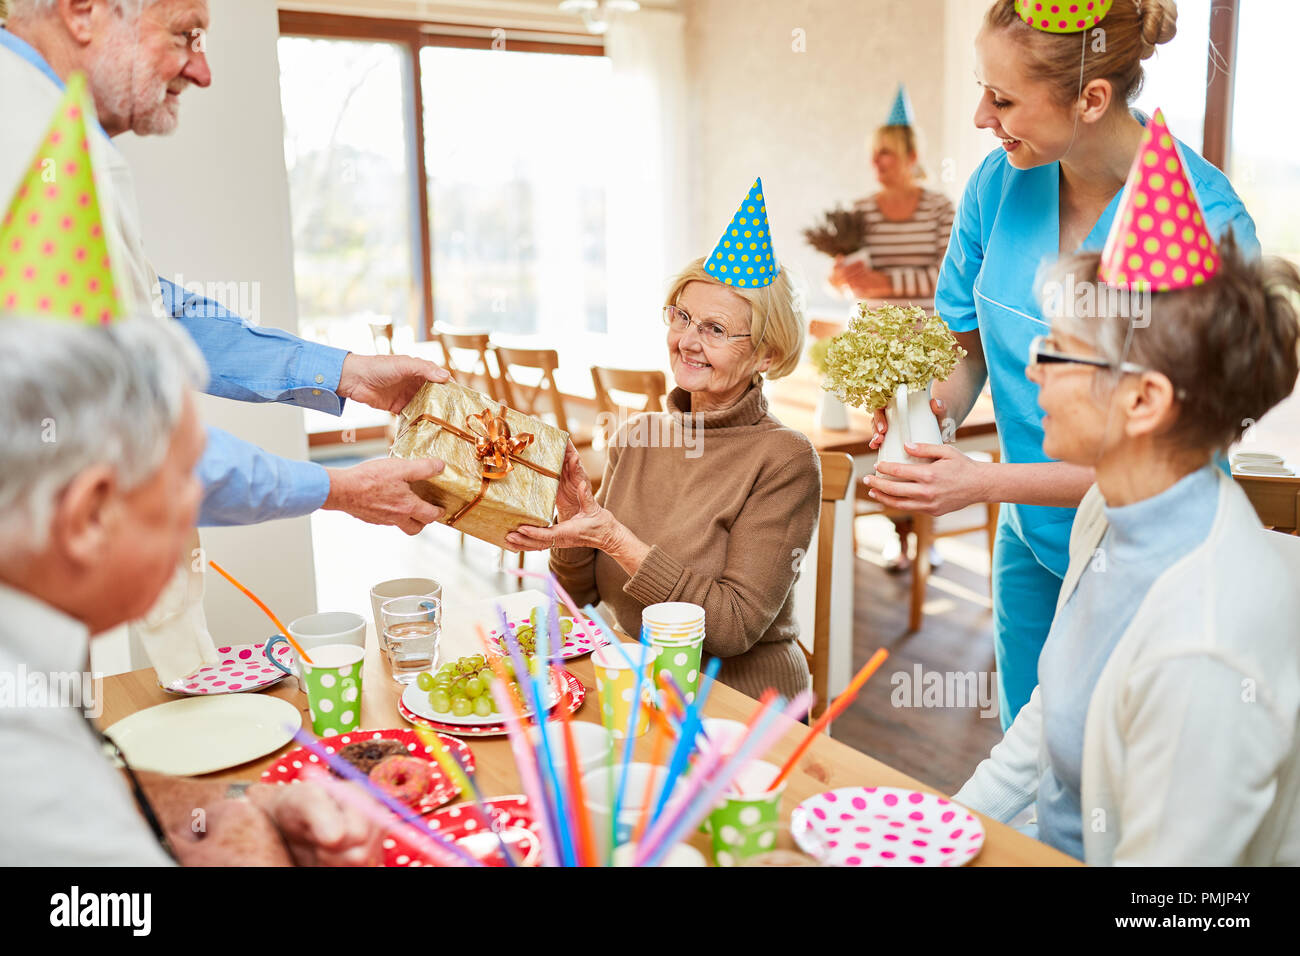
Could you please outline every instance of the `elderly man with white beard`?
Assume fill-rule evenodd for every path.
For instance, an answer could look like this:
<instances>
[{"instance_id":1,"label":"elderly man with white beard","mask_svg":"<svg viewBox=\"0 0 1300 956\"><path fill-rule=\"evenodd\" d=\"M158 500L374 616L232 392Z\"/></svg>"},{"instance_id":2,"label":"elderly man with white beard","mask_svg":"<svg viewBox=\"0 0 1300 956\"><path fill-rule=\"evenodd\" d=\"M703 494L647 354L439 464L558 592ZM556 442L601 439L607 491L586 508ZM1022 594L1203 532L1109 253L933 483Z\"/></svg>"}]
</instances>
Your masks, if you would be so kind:
<instances>
[{"instance_id":1,"label":"elderly man with white beard","mask_svg":"<svg viewBox=\"0 0 1300 956\"><path fill-rule=\"evenodd\" d=\"M212 369L208 393L249 402L282 402L339 414L348 398L388 411L400 411L425 381L447 381L447 372L431 363L408 356L362 356L310 343L281 331L251 326L213 302L159 278L144 252L130 169L109 139L129 130L139 135L165 135L177 128L181 94L191 86L206 87L213 81L200 39L208 24L208 0L9 0L6 25L0 29L0 204L7 204L31 162L72 73L85 72L99 121L90 134L92 158L108 184L106 232L136 306L154 302L156 312L181 321ZM243 524L307 514L319 508L343 510L367 522L394 525L413 535L443 513L413 494L408 482L429 478L443 469L440 460L376 460L340 470L277 457L219 430L211 428L198 472L204 488L199 525Z\"/></svg>"}]
</instances>

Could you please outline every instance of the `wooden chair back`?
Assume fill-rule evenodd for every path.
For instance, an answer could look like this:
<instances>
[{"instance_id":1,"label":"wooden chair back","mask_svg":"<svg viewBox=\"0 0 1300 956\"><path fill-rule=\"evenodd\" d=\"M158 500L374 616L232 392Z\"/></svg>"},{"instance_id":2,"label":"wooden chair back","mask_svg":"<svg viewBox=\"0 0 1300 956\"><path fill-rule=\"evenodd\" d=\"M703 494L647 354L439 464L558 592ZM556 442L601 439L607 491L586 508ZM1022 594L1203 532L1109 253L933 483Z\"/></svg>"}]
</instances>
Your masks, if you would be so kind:
<instances>
[{"instance_id":1,"label":"wooden chair back","mask_svg":"<svg viewBox=\"0 0 1300 956\"><path fill-rule=\"evenodd\" d=\"M443 353L445 366L458 382L488 394L493 400L499 402L503 399L497 378L488 355L492 348L489 332L479 331L435 329L435 335ZM472 352L476 357L469 367L458 366L453 356L453 350Z\"/></svg>"},{"instance_id":2,"label":"wooden chair back","mask_svg":"<svg viewBox=\"0 0 1300 956\"><path fill-rule=\"evenodd\" d=\"M591 371L598 411L619 417L624 408L634 412L664 412L667 388L665 373L655 370L634 370L592 366ZM640 408L633 408L618 401L613 392L644 396L644 402Z\"/></svg>"},{"instance_id":3,"label":"wooden chair back","mask_svg":"<svg viewBox=\"0 0 1300 956\"><path fill-rule=\"evenodd\" d=\"M818 319L810 319L808 326L808 336L810 340L818 340L831 338L845 331L845 324L839 321Z\"/></svg>"},{"instance_id":4,"label":"wooden chair back","mask_svg":"<svg viewBox=\"0 0 1300 956\"><path fill-rule=\"evenodd\" d=\"M1234 473L1233 478L1241 486L1254 506L1262 524L1274 530L1292 534L1300 533L1300 477L1247 475Z\"/></svg>"},{"instance_id":5,"label":"wooden chair back","mask_svg":"<svg viewBox=\"0 0 1300 956\"><path fill-rule=\"evenodd\" d=\"M554 376L559 364L558 351L549 349L525 349L495 345L494 350L497 357L503 401L512 408L525 414L540 418L545 404L550 404L558 428L571 433L561 393ZM536 373L537 384L533 385L521 382L517 374L518 368Z\"/></svg>"},{"instance_id":6,"label":"wooden chair back","mask_svg":"<svg viewBox=\"0 0 1300 956\"><path fill-rule=\"evenodd\" d=\"M815 698L810 716L815 719L824 712L829 703L829 659L832 573L834 549L835 512L836 504L849 498L853 475L853 458L846 453L824 452L819 454L821 465L822 489L816 561L816 593L812 650L799 643L809 664Z\"/></svg>"}]
</instances>

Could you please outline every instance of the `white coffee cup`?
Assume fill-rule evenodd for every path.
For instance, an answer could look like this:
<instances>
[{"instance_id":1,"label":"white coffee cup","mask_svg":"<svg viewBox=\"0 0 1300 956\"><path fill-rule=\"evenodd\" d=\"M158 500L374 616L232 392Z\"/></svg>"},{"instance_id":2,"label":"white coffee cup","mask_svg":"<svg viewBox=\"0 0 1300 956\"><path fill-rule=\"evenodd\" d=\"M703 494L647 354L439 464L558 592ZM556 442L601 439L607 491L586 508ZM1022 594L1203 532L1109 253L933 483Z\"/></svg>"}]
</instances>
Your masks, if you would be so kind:
<instances>
[{"instance_id":1,"label":"white coffee cup","mask_svg":"<svg viewBox=\"0 0 1300 956\"><path fill-rule=\"evenodd\" d=\"M325 611L303 616L288 623L289 633L311 657L313 648L327 645L348 644L365 649L366 623L362 615L346 611ZM295 653L294 667L296 673L300 674L297 668L297 657Z\"/></svg>"},{"instance_id":2,"label":"white coffee cup","mask_svg":"<svg viewBox=\"0 0 1300 956\"><path fill-rule=\"evenodd\" d=\"M380 636L382 645L383 624L381 619L380 610L383 603L394 598L410 596L432 597L441 600L442 588L439 582L432 579L412 577L388 580L375 585L370 590L370 596L375 633Z\"/></svg>"}]
</instances>

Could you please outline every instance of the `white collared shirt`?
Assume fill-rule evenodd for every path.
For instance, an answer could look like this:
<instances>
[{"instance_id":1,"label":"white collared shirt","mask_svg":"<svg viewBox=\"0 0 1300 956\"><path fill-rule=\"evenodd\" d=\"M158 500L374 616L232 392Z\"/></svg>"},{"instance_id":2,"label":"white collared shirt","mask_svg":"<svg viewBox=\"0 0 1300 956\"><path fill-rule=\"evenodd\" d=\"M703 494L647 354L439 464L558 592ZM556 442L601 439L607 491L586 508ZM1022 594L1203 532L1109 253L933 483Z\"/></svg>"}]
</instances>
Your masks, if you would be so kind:
<instances>
[{"instance_id":1,"label":"white collared shirt","mask_svg":"<svg viewBox=\"0 0 1300 956\"><path fill-rule=\"evenodd\" d=\"M122 775L111 764L83 713L93 713L102 688L90 682L88 671L89 633L84 625L31 596L0 584L0 865L111 866L171 865L142 816Z\"/></svg>"}]
</instances>

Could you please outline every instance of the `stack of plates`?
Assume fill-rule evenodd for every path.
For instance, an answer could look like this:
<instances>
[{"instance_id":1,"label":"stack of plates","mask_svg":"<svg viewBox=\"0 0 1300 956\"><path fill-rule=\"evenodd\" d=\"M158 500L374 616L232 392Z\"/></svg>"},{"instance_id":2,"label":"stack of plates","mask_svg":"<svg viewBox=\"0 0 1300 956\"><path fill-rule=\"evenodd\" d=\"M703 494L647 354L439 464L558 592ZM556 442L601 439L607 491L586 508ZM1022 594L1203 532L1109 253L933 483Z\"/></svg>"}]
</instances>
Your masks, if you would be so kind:
<instances>
[{"instance_id":1,"label":"stack of plates","mask_svg":"<svg viewBox=\"0 0 1300 956\"><path fill-rule=\"evenodd\" d=\"M1268 452L1255 452L1238 452L1232 455L1231 461L1232 471L1236 474L1258 476L1291 477L1295 475L1294 470L1287 466L1282 456Z\"/></svg>"}]
</instances>

